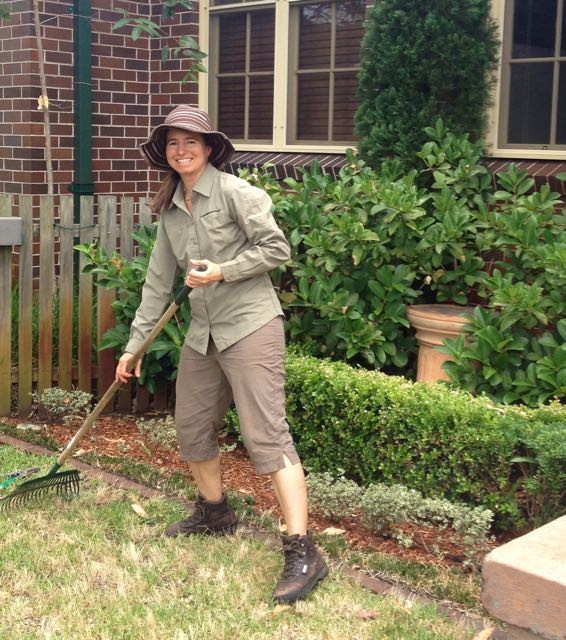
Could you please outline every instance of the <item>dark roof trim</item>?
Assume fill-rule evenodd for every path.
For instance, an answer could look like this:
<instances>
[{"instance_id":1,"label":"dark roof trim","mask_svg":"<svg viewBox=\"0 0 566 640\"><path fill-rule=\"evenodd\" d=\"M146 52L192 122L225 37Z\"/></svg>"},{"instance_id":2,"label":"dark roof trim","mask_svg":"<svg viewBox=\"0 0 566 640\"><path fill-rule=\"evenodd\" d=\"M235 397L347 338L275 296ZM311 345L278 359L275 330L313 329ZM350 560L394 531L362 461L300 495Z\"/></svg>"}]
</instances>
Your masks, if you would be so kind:
<instances>
[{"instance_id":1,"label":"dark roof trim","mask_svg":"<svg viewBox=\"0 0 566 640\"><path fill-rule=\"evenodd\" d=\"M337 177L339 171L347 162L345 154L327 154L315 153L311 154L301 153L253 152L236 152L225 166L226 171L236 174L239 169L246 169L260 168L267 164L272 165L270 171L278 181L288 177L300 180L300 174L296 169L300 167L308 167L315 161L320 165L322 173Z\"/></svg>"},{"instance_id":2,"label":"dark roof trim","mask_svg":"<svg viewBox=\"0 0 566 640\"><path fill-rule=\"evenodd\" d=\"M514 163L519 170L525 172L535 180L535 184L538 189L545 184L548 184L551 190L558 192L562 195L566 195L566 183L559 180L555 177L557 174L566 173L566 161L521 160L491 158L485 158L484 162L486 166L495 178L495 174L506 171L510 164Z\"/></svg>"},{"instance_id":3,"label":"dark roof trim","mask_svg":"<svg viewBox=\"0 0 566 640\"><path fill-rule=\"evenodd\" d=\"M323 173L337 177L340 170L347 162L346 156L342 154L262 152L236 152L227 164L225 168L228 172L237 174L238 170L245 168L249 169L260 168L267 164L272 165L270 170L276 179L281 180L288 177L300 179L299 167L309 167L313 161L317 161ZM555 176L560 173L566 173L566 161L556 161L514 160L494 158L484 158L485 165L493 175L495 184L495 174L506 170L513 161L519 169L535 179L536 188L540 188L544 184L548 184L553 191L566 195L566 183L558 180Z\"/></svg>"}]
</instances>

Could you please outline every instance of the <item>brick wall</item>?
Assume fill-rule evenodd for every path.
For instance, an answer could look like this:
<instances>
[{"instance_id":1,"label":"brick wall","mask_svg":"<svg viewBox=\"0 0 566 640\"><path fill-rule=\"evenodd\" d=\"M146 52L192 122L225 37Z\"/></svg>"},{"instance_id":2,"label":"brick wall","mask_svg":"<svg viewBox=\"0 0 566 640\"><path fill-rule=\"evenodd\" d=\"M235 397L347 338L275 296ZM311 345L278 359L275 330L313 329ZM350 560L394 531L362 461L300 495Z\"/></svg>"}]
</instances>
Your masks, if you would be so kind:
<instances>
[{"instance_id":1,"label":"brick wall","mask_svg":"<svg viewBox=\"0 0 566 640\"><path fill-rule=\"evenodd\" d=\"M158 123L171 107L181 102L197 104L197 85L180 85L184 72L179 61L161 62L161 46L174 44L174 38L184 33L196 37L198 30L198 11L178 13L174 19L162 23L165 33L162 38L153 40L143 37L133 42L128 28L113 33L112 26L122 15L107 8L111 5L126 10L133 16L159 18L162 0L148 0L141 2L92 0L92 105L93 123L92 158L95 193L111 193L119 195L145 195L155 187L160 175L147 169L136 146L147 137L149 127ZM37 98L41 94L38 59L31 0L23 0L9 19L0 24L0 193L33 194L46 193L44 114L37 109ZM73 180L74 155L73 2L69 0L42 0L40 6L45 66L48 92L55 194L69 193L68 186Z\"/></svg>"}]
</instances>

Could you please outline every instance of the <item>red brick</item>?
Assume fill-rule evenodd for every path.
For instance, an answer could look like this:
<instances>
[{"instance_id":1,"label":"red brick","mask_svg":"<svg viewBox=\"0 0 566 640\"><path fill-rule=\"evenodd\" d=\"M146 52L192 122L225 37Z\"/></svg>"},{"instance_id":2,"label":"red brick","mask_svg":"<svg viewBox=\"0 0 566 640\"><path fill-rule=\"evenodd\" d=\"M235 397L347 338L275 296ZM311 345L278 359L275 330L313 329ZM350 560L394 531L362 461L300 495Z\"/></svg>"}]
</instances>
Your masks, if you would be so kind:
<instances>
[{"instance_id":1,"label":"red brick","mask_svg":"<svg viewBox=\"0 0 566 640\"><path fill-rule=\"evenodd\" d=\"M73 52L73 43L71 38L67 39L58 41L58 50L62 52L74 53Z\"/></svg>"},{"instance_id":2,"label":"red brick","mask_svg":"<svg viewBox=\"0 0 566 640\"><path fill-rule=\"evenodd\" d=\"M66 148L58 146L52 149L52 156L54 160L71 159L72 161L73 155L73 148Z\"/></svg>"},{"instance_id":3,"label":"red brick","mask_svg":"<svg viewBox=\"0 0 566 640\"><path fill-rule=\"evenodd\" d=\"M98 42L101 44L111 46L123 46L125 38L121 35L113 33L109 34L105 33L100 33L98 34L94 34L94 38L98 37Z\"/></svg>"},{"instance_id":4,"label":"red brick","mask_svg":"<svg viewBox=\"0 0 566 640\"><path fill-rule=\"evenodd\" d=\"M66 29L54 26L44 25L43 30L43 39L48 42L51 40L58 42L62 40L68 40L71 36L72 31L70 29Z\"/></svg>"},{"instance_id":5,"label":"red brick","mask_svg":"<svg viewBox=\"0 0 566 640\"><path fill-rule=\"evenodd\" d=\"M112 148L106 147L99 148L99 157L107 159L116 159L123 158L123 150Z\"/></svg>"}]
</instances>

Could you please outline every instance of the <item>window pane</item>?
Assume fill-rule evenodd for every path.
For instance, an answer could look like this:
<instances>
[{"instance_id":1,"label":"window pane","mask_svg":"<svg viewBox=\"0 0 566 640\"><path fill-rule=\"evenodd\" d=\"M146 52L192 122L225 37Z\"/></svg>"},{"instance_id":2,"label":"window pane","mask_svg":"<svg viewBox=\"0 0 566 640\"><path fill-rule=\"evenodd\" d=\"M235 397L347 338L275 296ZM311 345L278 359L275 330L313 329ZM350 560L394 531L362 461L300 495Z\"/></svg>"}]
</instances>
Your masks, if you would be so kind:
<instances>
[{"instance_id":1,"label":"window pane","mask_svg":"<svg viewBox=\"0 0 566 640\"><path fill-rule=\"evenodd\" d=\"M275 29L275 13L273 10L253 12L250 14L251 20L251 28L250 71L273 71L274 57Z\"/></svg>"},{"instance_id":2,"label":"window pane","mask_svg":"<svg viewBox=\"0 0 566 640\"><path fill-rule=\"evenodd\" d=\"M272 141L273 125L273 77L268 76L250 77L249 120L249 132L248 136L250 139L267 140Z\"/></svg>"},{"instance_id":3,"label":"window pane","mask_svg":"<svg viewBox=\"0 0 566 640\"><path fill-rule=\"evenodd\" d=\"M363 21L365 13L365 1L351 0L337 3L336 8L336 31L335 54L335 67L354 66L359 65L360 55L360 45L364 32L363 25Z\"/></svg>"},{"instance_id":4,"label":"window pane","mask_svg":"<svg viewBox=\"0 0 566 640\"><path fill-rule=\"evenodd\" d=\"M557 115L556 142L558 144L566 145L566 63L560 63L558 100Z\"/></svg>"},{"instance_id":5,"label":"window pane","mask_svg":"<svg viewBox=\"0 0 566 640\"><path fill-rule=\"evenodd\" d=\"M299 69L330 68L330 56L332 21L332 5L327 3L300 6L299 45Z\"/></svg>"},{"instance_id":6,"label":"window pane","mask_svg":"<svg viewBox=\"0 0 566 640\"><path fill-rule=\"evenodd\" d=\"M328 140L329 81L329 74L305 74L298 77L297 140Z\"/></svg>"},{"instance_id":7,"label":"window pane","mask_svg":"<svg viewBox=\"0 0 566 640\"><path fill-rule=\"evenodd\" d=\"M354 132L354 116L357 105L357 73L353 72L335 73L334 88L333 115L333 123L332 140L336 142L339 141L352 141L355 139Z\"/></svg>"},{"instance_id":8,"label":"window pane","mask_svg":"<svg viewBox=\"0 0 566 640\"><path fill-rule=\"evenodd\" d=\"M244 124L245 112L245 78L218 78L218 129L224 132L230 137L237 139L243 139L245 134Z\"/></svg>"},{"instance_id":9,"label":"window pane","mask_svg":"<svg viewBox=\"0 0 566 640\"><path fill-rule=\"evenodd\" d=\"M560 46L561 51L560 55L565 58L566 54L566 1L563 8L562 26L561 35L561 48Z\"/></svg>"},{"instance_id":10,"label":"window pane","mask_svg":"<svg viewBox=\"0 0 566 640\"><path fill-rule=\"evenodd\" d=\"M220 44L219 51L219 73L240 72L245 72L246 38L246 13L241 14L225 14L220 17L219 40Z\"/></svg>"},{"instance_id":11,"label":"window pane","mask_svg":"<svg viewBox=\"0 0 566 640\"><path fill-rule=\"evenodd\" d=\"M513 37L512 58L554 57L557 10L557 0L515 0L515 7L513 23Z\"/></svg>"},{"instance_id":12,"label":"window pane","mask_svg":"<svg viewBox=\"0 0 566 640\"><path fill-rule=\"evenodd\" d=\"M525 64L511 64L511 77L509 102L510 106L509 112L508 143L542 144L550 144L550 124L552 93L553 63L523 63Z\"/></svg>"}]
</instances>

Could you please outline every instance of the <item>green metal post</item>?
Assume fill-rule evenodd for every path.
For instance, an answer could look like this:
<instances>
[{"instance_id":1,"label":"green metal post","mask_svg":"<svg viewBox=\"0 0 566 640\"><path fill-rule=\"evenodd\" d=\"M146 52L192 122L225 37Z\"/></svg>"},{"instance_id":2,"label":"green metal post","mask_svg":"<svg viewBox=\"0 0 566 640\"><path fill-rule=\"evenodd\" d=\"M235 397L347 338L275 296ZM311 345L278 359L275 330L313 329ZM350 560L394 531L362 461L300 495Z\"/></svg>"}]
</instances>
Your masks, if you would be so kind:
<instances>
[{"instance_id":1,"label":"green metal post","mask_svg":"<svg viewBox=\"0 0 566 640\"><path fill-rule=\"evenodd\" d=\"M74 141L74 179L69 188L74 195L74 223L80 223L80 196L85 195L92 195L94 191L92 168L92 88L91 67L92 63L91 54L92 47L91 6L91 0L74 0L73 6L74 22L74 126L75 130Z\"/></svg>"}]
</instances>

